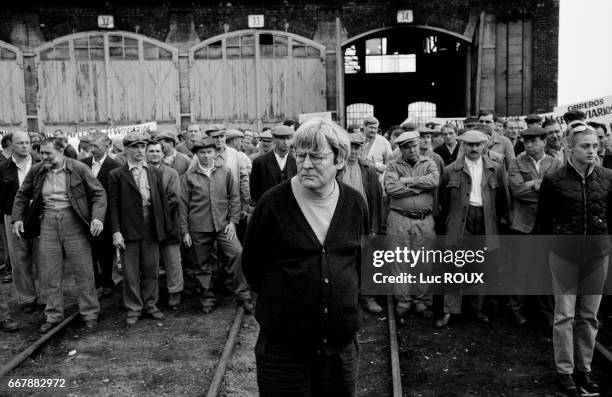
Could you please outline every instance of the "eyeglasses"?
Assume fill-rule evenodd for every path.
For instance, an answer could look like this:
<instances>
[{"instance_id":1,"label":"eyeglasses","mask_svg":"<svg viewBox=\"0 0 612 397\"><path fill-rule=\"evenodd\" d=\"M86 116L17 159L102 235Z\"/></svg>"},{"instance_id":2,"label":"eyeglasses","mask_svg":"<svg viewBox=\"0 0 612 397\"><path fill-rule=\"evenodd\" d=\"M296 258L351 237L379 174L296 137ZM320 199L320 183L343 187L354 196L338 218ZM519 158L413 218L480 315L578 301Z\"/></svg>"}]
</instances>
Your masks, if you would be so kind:
<instances>
[{"instance_id":1,"label":"eyeglasses","mask_svg":"<svg viewBox=\"0 0 612 397\"><path fill-rule=\"evenodd\" d=\"M320 153L311 153L305 152L307 153L296 153L295 158L296 156L296 160L298 163L302 163L307 159L305 158L309 157L312 164L315 165L320 165L327 156L328 155L333 153L334 152Z\"/></svg>"}]
</instances>

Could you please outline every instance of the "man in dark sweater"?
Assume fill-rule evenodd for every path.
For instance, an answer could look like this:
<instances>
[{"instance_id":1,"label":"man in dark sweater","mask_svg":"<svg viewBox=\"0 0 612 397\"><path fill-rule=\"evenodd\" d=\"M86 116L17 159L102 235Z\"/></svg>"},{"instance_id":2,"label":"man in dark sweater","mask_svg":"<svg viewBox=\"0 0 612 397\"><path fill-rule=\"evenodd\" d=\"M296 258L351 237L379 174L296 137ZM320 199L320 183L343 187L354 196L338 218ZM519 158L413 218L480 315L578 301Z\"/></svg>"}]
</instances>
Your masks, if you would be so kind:
<instances>
[{"instance_id":1,"label":"man in dark sweater","mask_svg":"<svg viewBox=\"0 0 612 397\"><path fill-rule=\"evenodd\" d=\"M293 139L296 150L297 175L266 192L256 207L246 235L243 256L243 270L250 285L259 295L256 308L256 318L260 325L260 332L255 350L259 391L261 396L293 395L334 396L355 396L358 360L357 333L360 326L358 302L361 237L369 233L368 215L365 201L359 192L335 179L338 170L342 168L350 151L350 144L345 131L331 122L318 119L309 119L297 131Z\"/></svg>"}]
</instances>

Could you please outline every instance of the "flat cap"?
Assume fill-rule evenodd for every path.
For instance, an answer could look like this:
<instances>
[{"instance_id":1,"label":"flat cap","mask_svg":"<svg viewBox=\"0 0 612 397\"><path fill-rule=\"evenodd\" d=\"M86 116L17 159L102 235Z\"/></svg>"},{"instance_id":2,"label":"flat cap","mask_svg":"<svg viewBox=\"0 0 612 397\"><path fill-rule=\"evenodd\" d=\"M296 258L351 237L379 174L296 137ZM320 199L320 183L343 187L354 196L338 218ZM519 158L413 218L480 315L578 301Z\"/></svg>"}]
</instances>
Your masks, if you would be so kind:
<instances>
[{"instance_id":1,"label":"flat cap","mask_svg":"<svg viewBox=\"0 0 612 397\"><path fill-rule=\"evenodd\" d=\"M191 149L193 153L195 153L199 150L205 148L215 148L215 143L210 137L206 137L206 138L200 140L195 143Z\"/></svg>"},{"instance_id":2,"label":"flat cap","mask_svg":"<svg viewBox=\"0 0 612 397\"><path fill-rule=\"evenodd\" d=\"M214 137L226 133L226 131L225 129L213 128L214 129L209 129L204 132L210 137Z\"/></svg>"},{"instance_id":3,"label":"flat cap","mask_svg":"<svg viewBox=\"0 0 612 397\"><path fill-rule=\"evenodd\" d=\"M231 129L227 131L226 135L226 139L244 138L244 133L239 130L235 129Z\"/></svg>"},{"instance_id":4,"label":"flat cap","mask_svg":"<svg viewBox=\"0 0 612 397\"><path fill-rule=\"evenodd\" d=\"M361 145L365 143L365 139L363 135L360 133L350 133L348 134L350 143L353 144L357 145Z\"/></svg>"},{"instance_id":5,"label":"flat cap","mask_svg":"<svg viewBox=\"0 0 612 397\"><path fill-rule=\"evenodd\" d=\"M521 137L529 137L546 136L547 134L546 130L543 128L539 126L532 126L520 132Z\"/></svg>"},{"instance_id":6,"label":"flat cap","mask_svg":"<svg viewBox=\"0 0 612 397\"><path fill-rule=\"evenodd\" d=\"M79 137L79 141L81 142L88 143L93 141L93 135L89 134Z\"/></svg>"},{"instance_id":7,"label":"flat cap","mask_svg":"<svg viewBox=\"0 0 612 397\"><path fill-rule=\"evenodd\" d=\"M427 127L418 127L416 131L422 136L425 135L433 135L434 131L431 129Z\"/></svg>"},{"instance_id":8,"label":"flat cap","mask_svg":"<svg viewBox=\"0 0 612 397\"><path fill-rule=\"evenodd\" d=\"M169 140L175 142L173 143L177 143L178 139L175 133L171 131L163 131L158 133L152 138L156 141L165 140Z\"/></svg>"},{"instance_id":9,"label":"flat cap","mask_svg":"<svg viewBox=\"0 0 612 397\"><path fill-rule=\"evenodd\" d=\"M525 122L530 123L538 123L542 121L542 117L540 115L536 114L530 114L525 117Z\"/></svg>"},{"instance_id":10,"label":"flat cap","mask_svg":"<svg viewBox=\"0 0 612 397\"><path fill-rule=\"evenodd\" d=\"M566 123L568 123L575 120L584 120L586 119L586 115L583 111L579 110L571 110L569 111L564 113L563 118Z\"/></svg>"},{"instance_id":11,"label":"flat cap","mask_svg":"<svg viewBox=\"0 0 612 397\"><path fill-rule=\"evenodd\" d=\"M265 139L270 139L270 140L274 138L270 130L264 130L259 136L259 138L260 140Z\"/></svg>"},{"instance_id":12,"label":"flat cap","mask_svg":"<svg viewBox=\"0 0 612 397\"><path fill-rule=\"evenodd\" d=\"M125 147L128 147L138 143L141 143L148 144L150 140L150 138L149 134L140 132L129 132L123 139L123 143Z\"/></svg>"},{"instance_id":13,"label":"flat cap","mask_svg":"<svg viewBox=\"0 0 612 397\"><path fill-rule=\"evenodd\" d=\"M281 137L292 136L294 132L294 129L290 127L283 125L274 128L271 132L271 134L275 137Z\"/></svg>"},{"instance_id":14,"label":"flat cap","mask_svg":"<svg viewBox=\"0 0 612 397\"><path fill-rule=\"evenodd\" d=\"M464 125L467 124L474 123L478 123L479 121L478 117L474 116L468 116L464 121Z\"/></svg>"},{"instance_id":15,"label":"flat cap","mask_svg":"<svg viewBox=\"0 0 612 397\"><path fill-rule=\"evenodd\" d=\"M404 132L396 138L394 142L398 145L401 146L405 143L410 141L419 139L420 135L419 132L415 131L408 131Z\"/></svg>"},{"instance_id":16,"label":"flat cap","mask_svg":"<svg viewBox=\"0 0 612 397\"><path fill-rule=\"evenodd\" d=\"M414 123L412 122L405 122L400 125L400 128L404 130L405 131L412 131L417 130L418 126Z\"/></svg>"},{"instance_id":17,"label":"flat cap","mask_svg":"<svg viewBox=\"0 0 612 397\"><path fill-rule=\"evenodd\" d=\"M487 142L489 141L489 137L485 134L482 132L475 130L468 130L461 135L460 138L463 142L470 143L474 143Z\"/></svg>"}]
</instances>

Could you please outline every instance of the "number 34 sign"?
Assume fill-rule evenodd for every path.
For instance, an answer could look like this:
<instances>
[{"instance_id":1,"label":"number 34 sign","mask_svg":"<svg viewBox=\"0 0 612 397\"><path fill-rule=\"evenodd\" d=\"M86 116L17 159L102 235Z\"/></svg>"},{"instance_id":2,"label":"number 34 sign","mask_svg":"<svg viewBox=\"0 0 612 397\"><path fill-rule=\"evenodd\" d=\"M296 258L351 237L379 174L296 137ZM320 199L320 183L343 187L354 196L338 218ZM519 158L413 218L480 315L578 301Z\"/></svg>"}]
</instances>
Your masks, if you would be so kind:
<instances>
[{"instance_id":1,"label":"number 34 sign","mask_svg":"<svg viewBox=\"0 0 612 397\"><path fill-rule=\"evenodd\" d=\"M411 10L401 10L397 11L397 22L400 23L412 23L413 21L413 11Z\"/></svg>"}]
</instances>

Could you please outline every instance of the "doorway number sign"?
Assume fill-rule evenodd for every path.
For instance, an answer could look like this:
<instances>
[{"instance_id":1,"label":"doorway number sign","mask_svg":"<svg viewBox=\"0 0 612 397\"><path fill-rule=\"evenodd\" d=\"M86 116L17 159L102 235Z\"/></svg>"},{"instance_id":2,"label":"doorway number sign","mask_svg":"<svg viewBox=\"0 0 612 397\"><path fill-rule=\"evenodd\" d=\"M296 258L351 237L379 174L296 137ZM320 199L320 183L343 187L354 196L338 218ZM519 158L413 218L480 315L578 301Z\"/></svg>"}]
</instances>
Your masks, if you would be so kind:
<instances>
[{"instance_id":1,"label":"doorway number sign","mask_svg":"<svg viewBox=\"0 0 612 397\"><path fill-rule=\"evenodd\" d=\"M411 10L399 10L397 13L397 22L400 23L412 23L413 21L413 11Z\"/></svg>"},{"instance_id":2,"label":"doorway number sign","mask_svg":"<svg viewBox=\"0 0 612 397\"><path fill-rule=\"evenodd\" d=\"M114 27L114 17L110 15L98 15L98 27L100 28L109 29L113 29Z\"/></svg>"},{"instance_id":3,"label":"doorway number sign","mask_svg":"<svg viewBox=\"0 0 612 397\"><path fill-rule=\"evenodd\" d=\"M248 27L251 28L263 28L264 26L264 15L249 15L248 18Z\"/></svg>"}]
</instances>

